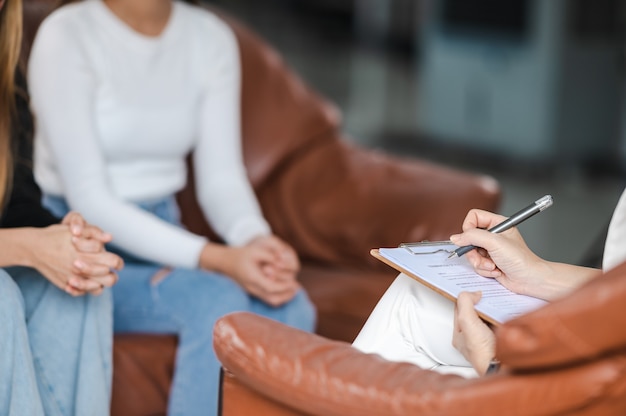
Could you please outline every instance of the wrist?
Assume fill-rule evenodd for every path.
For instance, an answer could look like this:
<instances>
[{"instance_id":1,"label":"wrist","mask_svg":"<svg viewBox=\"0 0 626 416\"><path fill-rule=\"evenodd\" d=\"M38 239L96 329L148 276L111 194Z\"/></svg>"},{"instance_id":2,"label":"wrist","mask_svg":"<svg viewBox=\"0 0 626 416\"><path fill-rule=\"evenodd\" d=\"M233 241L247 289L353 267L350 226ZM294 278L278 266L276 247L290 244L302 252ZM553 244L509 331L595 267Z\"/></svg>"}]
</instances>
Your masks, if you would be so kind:
<instances>
[{"instance_id":1,"label":"wrist","mask_svg":"<svg viewBox=\"0 0 626 416\"><path fill-rule=\"evenodd\" d=\"M591 269L560 263L543 260L534 272L535 280L535 284L529 286L527 295L550 301L560 297L568 293L573 289L586 281L589 277L598 273L598 269Z\"/></svg>"},{"instance_id":2,"label":"wrist","mask_svg":"<svg viewBox=\"0 0 626 416\"><path fill-rule=\"evenodd\" d=\"M482 353L468 356L468 360L472 366L479 375L485 375L491 363L494 359L495 355L494 351L485 350Z\"/></svg>"},{"instance_id":3,"label":"wrist","mask_svg":"<svg viewBox=\"0 0 626 416\"><path fill-rule=\"evenodd\" d=\"M229 268L228 263L229 265L228 247L224 245L211 242L208 242L201 251L199 263L200 268L225 274Z\"/></svg>"},{"instance_id":4,"label":"wrist","mask_svg":"<svg viewBox=\"0 0 626 416\"><path fill-rule=\"evenodd\" d=\"M6 249L2 248L2 253L0 263L0 267L19 266L37 268L37 255L35 254L38 250L34 246L40 240L41 236L37 235L38 228L28 227L5 229L2 232L2 239L10 245Z\"/></svg>"},{"instance_id":5,"label":"wrist","mask_svg":"<svg viewBox=\"0 0 626 416\"><path fill-rule=\"evenodd\" d=\"M495 339L491 336L491 340L476 346L468 351L468 354L464 354L473 367L479 375L485 375L490 364L495 358L496 354L495 347Z\"/></svg>"}]
</instances>

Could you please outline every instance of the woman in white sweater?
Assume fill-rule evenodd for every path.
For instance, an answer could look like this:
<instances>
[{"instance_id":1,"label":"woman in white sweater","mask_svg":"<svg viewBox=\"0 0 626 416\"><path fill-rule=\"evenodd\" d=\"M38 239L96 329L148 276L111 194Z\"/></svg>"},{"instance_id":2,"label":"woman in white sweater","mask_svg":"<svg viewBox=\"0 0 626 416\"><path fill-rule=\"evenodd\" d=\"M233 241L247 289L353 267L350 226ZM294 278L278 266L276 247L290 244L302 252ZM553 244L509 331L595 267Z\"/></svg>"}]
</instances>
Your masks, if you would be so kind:
<instances>
[{"instance_id":1,"label":"woman in white sweater","mask_svg":"<svg viewBox=\"0 0 626 416\"><path fill-rule=\"evenodd\" d=\"M299 263L293 248L272 234L249 184L242 158L240 134L240 72L237 43L232 31L212 13L190 4L171 0L87 0L62 6L43 22L36 37L29 62L29 80L36 123L35 177L46 195L45 204L59 215L71 208L82 212L86 219L115 234L115 249L125 257L126 266L114 291L114 323L116 332L174 333L180 337L169 407L169 415L215 414L217 406L219 364L212 350L212 329L215 319L230 311L251 310L308 331L314 328L315 310L296 280ZM206 218L228 244L218 244L184 230L179 221L175 194L184 187L186 179L185 157L193 153L198 199Z\"/></svg>"}]
</instances>

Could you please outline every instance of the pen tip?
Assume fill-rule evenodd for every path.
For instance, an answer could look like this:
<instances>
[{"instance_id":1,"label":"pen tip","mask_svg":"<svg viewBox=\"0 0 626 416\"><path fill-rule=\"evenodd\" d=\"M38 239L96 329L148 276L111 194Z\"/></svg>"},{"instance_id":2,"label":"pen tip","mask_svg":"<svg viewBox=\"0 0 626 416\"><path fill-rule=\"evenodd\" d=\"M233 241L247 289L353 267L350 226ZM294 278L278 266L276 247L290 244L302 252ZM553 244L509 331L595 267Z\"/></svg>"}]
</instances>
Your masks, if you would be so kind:
<instances>
[{"instance_id":1,"label":"pen tip","mask_svg":"<svg viewBox=\"0 0 626 416\"><path fill-rule=\"evenodd\" d=\"M451 253L448 257L448 259L454 258L458 256L456 252Z\"/></svg>"}]
</instances>

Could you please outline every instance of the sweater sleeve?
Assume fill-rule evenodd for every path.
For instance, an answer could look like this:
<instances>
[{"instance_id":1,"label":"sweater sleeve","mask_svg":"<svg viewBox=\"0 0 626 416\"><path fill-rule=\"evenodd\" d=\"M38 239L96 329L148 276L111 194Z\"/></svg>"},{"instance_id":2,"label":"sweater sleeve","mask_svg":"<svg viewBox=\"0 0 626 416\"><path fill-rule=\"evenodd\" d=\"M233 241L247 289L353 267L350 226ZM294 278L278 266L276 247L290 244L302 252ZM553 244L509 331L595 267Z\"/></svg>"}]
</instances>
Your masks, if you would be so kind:
<instances>
[{"instance_id":1,"label":"sweater sleeve","mask_svg":"<svg viewBox=\"0 0 626 416\"><path fill-rule=\"evenodd\" d=\"M231 245L242 245L256 236L270 234L270 228L263 215L247 175L243 160L241 144L240 97L240 71L239 52L236 39L231 30L223 22L217 22L219 51L213 56L211 76L200 107L199 141L194 153L195 176L198 192L198 199L205 215L218 233Z\"/></svg>"},{"instance_id":2,"label":"sweater sleeve","mask_svg":"<svg viewBox=\"0 0 626 416\"><path fill-rule=\"evenodd\" d=\"M160 264L183 267L197 267L201 251L207 239L170 224L124 200L116 195L107 176L107 162L98 141L94 110L96 86L97 81L83 48L89 47L88 42L80 33L82 28L77 20L65 19L61 8L42 23L34 42L29 63L29 77L32 105L41 134L54 158L67 200L72 209L79 211L86 219L112 234L116 245L137 256Z\"/></svg>"},{"instance_id":3,"label":"sweater sleeve","mask_svg":"<svg viewBox=\"0 0 626 416\"><path fill-rule=\"evenodd\" d=\"M16 75L16 116L12 126L11 144L13 149L13 179L9 201L0 220L0 227L7 228L32 226L33 227L45 227L59 222L60 221L41 205L41 192L34 179L32 169L32 158L33 122L28 103L28 92L25 78L20 70Z\"/></svg>"}]
</instances>

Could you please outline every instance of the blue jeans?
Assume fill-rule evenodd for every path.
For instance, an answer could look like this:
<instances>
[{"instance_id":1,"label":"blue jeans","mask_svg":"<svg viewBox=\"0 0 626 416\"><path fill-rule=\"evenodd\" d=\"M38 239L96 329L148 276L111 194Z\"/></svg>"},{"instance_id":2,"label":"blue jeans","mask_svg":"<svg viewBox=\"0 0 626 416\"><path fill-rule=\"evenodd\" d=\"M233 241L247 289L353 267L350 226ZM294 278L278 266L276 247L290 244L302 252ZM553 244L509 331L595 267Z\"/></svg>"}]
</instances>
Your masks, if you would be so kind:
<instances>
[{"instance_id":1,"label":"blue jeans","mask_svg":"<svg viewBox=\"0 0 626 416\"><path fill-rule=\"evenodd\" d=\"M168 405L168 415L217 415L220 364L214 352L212 342L212 330L217 319L225 314L236 311L251 311L307 331L313 331L315 323L315 309L304 291L300 291L292 301L279 307L272 307L246 293L239 285L229 278L220 274L198 269L174 268L162 278L156 280L155 275L163 269L162 265L145 262L113 247L111 248L125 258L125 267L119 274L120 280L113 288L114 316L114 331L171 334L178 335L178 345L175 365L175 372ZM166 221L180 226L179 213L174 197L137 205ZM63 199L46 196L43 203L60 217L69 210Z\"/></svg>"},{"instance_id":2,"label":"blue jeans","mask_svg":"<svg viewBox=\"0 0 626 416\"><path fill-rule=\"evenodd\" d=\"M34 269L22 267L0 268L0 318L2 323L0 339L0 372L3 381L0 385L0 415L108 415L111 390L112 305L110 291L106 291L100 296L72 297L56 287Z\"/></svg>"}]
</instances>

